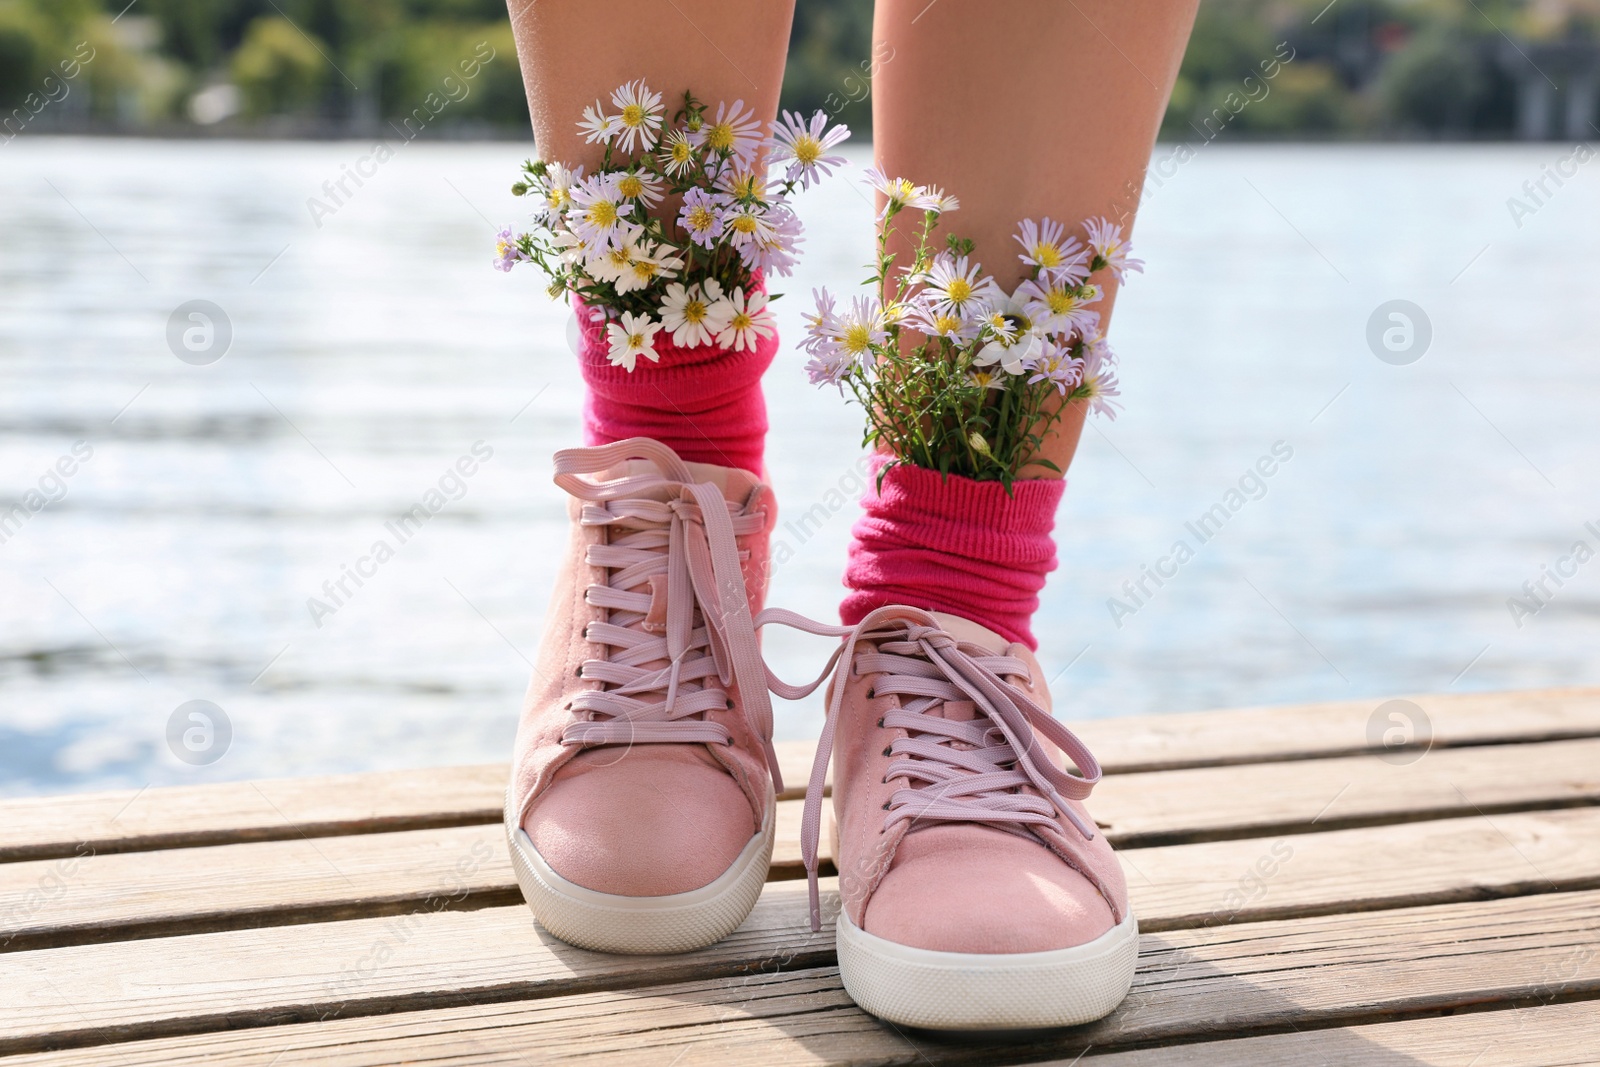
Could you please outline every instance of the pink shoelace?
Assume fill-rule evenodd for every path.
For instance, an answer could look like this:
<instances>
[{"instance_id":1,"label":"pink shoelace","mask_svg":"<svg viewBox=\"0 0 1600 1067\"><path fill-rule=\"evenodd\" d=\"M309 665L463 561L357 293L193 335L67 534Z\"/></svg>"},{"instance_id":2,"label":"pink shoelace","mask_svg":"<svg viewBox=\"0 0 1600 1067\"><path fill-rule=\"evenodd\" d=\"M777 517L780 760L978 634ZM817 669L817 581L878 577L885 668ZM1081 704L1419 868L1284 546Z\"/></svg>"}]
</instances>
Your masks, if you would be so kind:
<instances>
[{"instance_id":1,"label":"pink shoelace","mask_svg":"<svg viewBox=\"0 0 1600 1067\"><path fill-rule=\"evenodd\" d=\"M606 611L605 621L590 623L585 638L608 648L607 658L586 660L579 677L605 683L606 688L581 691L572 703L575 720L563 731L562 744L587 746L674 743L732 744L731 732L703 714L735 706L726 688L736 681L752 734L761 740L776 790L783 788L772 740L772 709L740 561L748 557L735 539L761 530L765 514L726 500L718 485L696 481L685 463L667 446L644 437L597 447L565 449L555 453L555 483L582 501L581 524L610 527L607 543L588 547L586 562L609 571L608 583L588 586L585 601ZM657 469L600 483L581 476L607 471L629 460L646 460ZM651 618L664 582L664 611Z\"/></svg>"},{"instance_id":2,"label":"pink shoelace","mask_svg":"<svg viewBox=\"0 0 1600 1067\"><path fill-rule=\"evenodd\" d=\"M914 820L978 823L1025 835L1029 825L1055 824L1058 813L1089 841L1097 830L1065 802L1086 799L1101 777L1101 767L1083 742L1004 675L1028 675L1026 664L1014 657L969 654L928 616L925 624L907 616L904 607L875 610L854 627L828 626L776 608L761 612L756 625L777 622L816 634L845 638L819 679L799 687L769 679L774 692L791 699L809 694L832 672L832 695L808 785L801 828L801 848L809 883L811 930L821 929L817 852L823 794L847 674L883 674L874 684L876 694L901 696L902 706L883 715L882 727L908 731L889 745L888 778L903 777L911 783L891 794L883 829ZM1036 731L1060 749L1082 773L1074 775L1051 762L1037 742ZM946 702L971 701L975 711L971 720L945 719L934 713ZM862 640L876 643L876 649L856 650Z\"/></svg>"}]
</instances>

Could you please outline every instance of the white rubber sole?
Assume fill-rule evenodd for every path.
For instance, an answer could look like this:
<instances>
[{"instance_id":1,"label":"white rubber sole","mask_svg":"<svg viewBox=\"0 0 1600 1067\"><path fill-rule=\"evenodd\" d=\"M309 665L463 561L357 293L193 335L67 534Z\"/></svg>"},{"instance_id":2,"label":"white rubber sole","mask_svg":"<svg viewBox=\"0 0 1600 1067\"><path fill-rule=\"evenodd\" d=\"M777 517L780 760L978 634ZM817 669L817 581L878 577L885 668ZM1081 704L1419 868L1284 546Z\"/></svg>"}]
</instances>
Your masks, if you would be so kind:
<instances>
[{"instance_id":1,"label":"white rubber sole","mask_svg":"<svg viewBox=\"0 0 1600 1067\"><path fill-rule=\"evenodd\" d=\"M685 893L651 897L636 897L596 892L560 877L539 854L525 831L507 813L506 824L512 865L525 899L539 923L555 937L581 948L614 953L635 954L679 953L705 947L728 935L742 923L754 906L766 881L775 833L775 800L769 795L763 827L751 839L730 868L710 884Z\"/></svg>"},{"instance_id":2,"label":"white rubber sole","mask_svg":"<svg viewBox=\"0 0 1600 1067\"><path fill-rule=\"evenodd\" d=\"M862 932L842 912L837 921L838 962L844 987L855 1002L866 1011L895 1024L935 1030L1023 1030L1079 1025L1105 1017L1121 1003L1131 986L1138 955L1138 923L1130 911L1124 921L1089 943L1060 950L1010 954L968 954L918 949Z\"/></svg>"}]
</instances>

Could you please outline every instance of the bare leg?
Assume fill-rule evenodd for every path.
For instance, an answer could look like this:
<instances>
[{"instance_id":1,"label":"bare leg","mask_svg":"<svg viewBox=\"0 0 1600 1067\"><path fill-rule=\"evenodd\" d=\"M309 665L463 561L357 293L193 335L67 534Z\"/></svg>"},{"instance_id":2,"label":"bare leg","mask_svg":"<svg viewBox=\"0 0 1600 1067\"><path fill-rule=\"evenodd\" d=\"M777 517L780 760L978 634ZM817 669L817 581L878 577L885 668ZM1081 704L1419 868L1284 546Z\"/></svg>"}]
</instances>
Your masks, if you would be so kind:
<instances>
[{"instance_id":1,"label":"bare leg","mask_svg":"<svg viewBox=\"0 0 1600 1067\"><path fill-rule=\"evenodd\" d=\"M1198 0L1154 0L1138 3L1092 0L1020 0L985 8L952 0L877 0L874 54L892 54L875 78L874 120L877 161L890 176L940 186L960 199L961 209L944 220L944 228L976 241L976 256L1008 292L1020 282L1024 269L1012 236L1020 219L1048 216L1073 230L1085 219L1105 214L1130 229L1150 154L1193 22ZM1083 427L1084 405L1081 401L1064 415L1040 451L1064 473L1073 456ZM1117 292L1113 278L1097 277L1107 293L1098 307L1106 324ZM1033 467L1029 475L1054 476L1047 468Z\"/></svg>"},{"instance_id":2,"label":"bare leg","mask_svg":"<svg viewBox=\"0 0 1600 1067\"><path fill-rule=\"evenodd\" d=\"M602 157L603 146L585 143L576 125L583 108L638 77L662 96L669 116L681 103L683 91L692 90L701 101L713 104L743 99L761 121L770 121L776 112L793 12L793 0L752 4L735 0L615 0L599 6L586 0L509 0L508 4L530 107L533 130L541 158L593 169Z\"/></svg>"}]
</instances>

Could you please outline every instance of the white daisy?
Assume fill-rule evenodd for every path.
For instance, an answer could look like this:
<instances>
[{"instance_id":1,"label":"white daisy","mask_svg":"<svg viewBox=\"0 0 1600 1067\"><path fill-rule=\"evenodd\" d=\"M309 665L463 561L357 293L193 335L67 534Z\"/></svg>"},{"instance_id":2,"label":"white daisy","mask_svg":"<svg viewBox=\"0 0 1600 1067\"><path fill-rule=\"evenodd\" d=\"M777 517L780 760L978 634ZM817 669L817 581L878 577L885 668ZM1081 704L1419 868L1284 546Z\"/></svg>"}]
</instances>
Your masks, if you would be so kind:
<instances>
[{"instance_id":1,"label":"white daisy","mask_svg":"<svg viewBox=\"0 0 1600 1067\"><path fill-rule=\"evenodd\" d=\"M1109 267L1118 281L1123 281L1127 272L1133 271L1142 272L1144 265L1142 260L1130 258L1131 245L1123 238L1121 228L1103 217L1085 222L1089 245L1095 255L1096 262L1105 267Z\"/></svg>"},{"instance_id":2,"label":"white daisy","mask_svg":"<svg viewBox=\"0 0 1600 1067\"><path fill-rule=\"evenodd\" d=\"M623 197L642 204L647 209L654 208L664 197L663 181L647 171L641 169L620 174L617 179L617 190Z\"/></svg>"},{"instance_id":3,"label":"white daisy","mask_svg":"<svg viewBox=\"0 0 1600 1067\"><path fill-rule=\"evenodd\" d=\"M879 167L872 167L866 173L865 182L886 199L883 216L894 210L908 208L916 210L931 210L939 201L925 187L919 186L903 178L889 179Z\"/></svg>"},{"instance_id":4,"label":"white daisy","mask_svg":"<svg viewBox=\"0 0 1600 1067\"><path fill-rule=\"evenodd\" d=\"M1021 301L1014 295L1000 299L987 313L984 322L984 332L990 339L974 358L974 365L980 367L992 366L997 363L1010 375L1023 374L1029 362L1041 353L1044 342L1043 331L1034 321Z\"/></svg>"},{"instance_id":5,"label":"white daisy","mask_svg":"<svg viewBox=\"0 0 1600 1067\"><path fill-rule=\"evenodd\" d=\"M558 162L548 164L545 176L546 189L544 206L550 216L555 217L565 212L571 205L571 190L573 185L583 178L584 167L569 168Z\"/></svg>"},{"instance_id":6,"label":"white daisy","mask_svg":"<svg viewBox=\"0 0 1600 1067\"><path fill-rule=\"evenodd\" d=\"M850 132L847 126L841 124L827 129L827 115L819 109L807 123L799 113L784 111L782 122L773 131L774 143L772 157L774 161L792 160L785 175L789 182L799 181L802 189L807 188L821 177L831 175L832 171L846 162L845 156L826 155L827 150L847 139Z\"/></svg>"},{"instance_id":7,"label":"white daisy","mask_svg":"<svg viewBox=\"0 0 1600 1067\"><path fill-rule=\"evenodd\" d=\"M612 95L611 103L620 110L614 118L618 131L617 143L624 151L633 152L636 144L640 151L647 151L654 146L661 126L663 110L661 93L651 92L641 79L619 87Z\"/></svg>"},{"instance_id":8,"label":"white daisy","mask_svg":"<svg viewBox=\"0 0 1600 1067\"><path fill-rule=\"evenodd\" d=\"M797 248L804 241L803 228L797 216L782 203L773 204L767 218L770 225L766 232L758 233L754 240L738 249L741 258L749 269L788 277L797 261Z\"/></svg>"},{"instance_id":9,"label":"white daisy","mask_svg":"<svg viewBox=\"0 0 1600 1067\"><path fill-rule=\"evenodd\" d=\"M772 335L775 330L774 318L767 304L767 294L758 290L746 295L743 287L736 287L731 295L725 295L711 305L708 314L708 321L719 347L738 351L755 350L760 340Z\"/></svg>"},{"instance_id":10,"label":"white daisy","mask_svg":"<svg viewBox=\"0 0 1600 1067\"><path fill-rule=\"evenodd\" d=\"M1088 331L1098 323L1098 314L1087 306L1100 300L1103 294L1099 287L1091 284L1074 284L1064 279L1053 278L1048 271L1040 279L1024 281L1017 291L1028 313L1046 332L1063 334Z\"/></svg>"},{"instance_id":11,"label":"white daisy","mask_svg":"<svg viewBox=\"0 0 1600 1067\"><path fill-rule=\"evenodd\" d=\"M695 148L688 135L683 130L673 129L668 132L662 140L657 158L665 173L671 177L681 177L696 167Z\"/></svg>"},{"instance_id":12,"label":"white daisy","mask_svg":"<svg viewBox=\"0 0 1600 1067\"><path fill-rule=\"evenodd\" d=\"M980 388L994 390L1005 390L1008 378L997 369L993 368L981 368L972 370L969 374L969 383Z\"/></svg>"},{"instance_id":13,"label":"white daisy","mask_svg":"<svg viewBox=\"0 0 1600 1067\"><path fill-rule=\"evenodd\" d=\"M691 131L691 139L699 138L694 143L718 154L729 154L745 165L753 160L761 144L760 127L752 109L746 109L743 100L739 99L730 106L725 103L719 104L714 119L704 123L700 131Z\"/></svg>"},{"instance_id":14,"label":"white daisy","mask_svg":"<svg viewBox=\"0 0 1600 1067\"><path fill-rule=\"evenodd\" d=\"M631 235L626 239L606 247L597 248L584 262L584 271L596 281L615 283L627 272L638 252L638 235Z\"/></svg>"},{"instance_id":15,"label":"white daisy","mask_svg":"<svg viewBox=\"0 0 1600 1067\"><path fill-rule=\"evenodd\" d=\"M573 207L566 216L567 223L579 238L598 249L608 248L638 232L638 227L627 220L635 205L622 196L617 187L617 177L612 174L600 174L576 184L572 190Z\"/></svg>"},{"instance_id":16,"label":"white daisy","mask_svg":"<svg viewBox=\"0 0 1600 1067\"><path fill-rule=\"evenodd\" d=\"M606 116L603 112L603 104L597 99L595 104L584 108L582 120L577 123L579 129L585 133L586 143L607 142L618 132L618 119L614 116Z\"/></svg>"},{"instance_id":17,"label":"white daisy","mask_svg":"<svg viewBox=\"0 0 1600 1067\"><path fill-rule=\"evenodd\" d=\"M1072 357L1068 351L1050 344L1033 363L1028 383L1035 384L1047 380L1056 387L1059 395L1064 396L1078 385L1083 368L1083 362Z\"/></svg>"},{"instance_id":18,"label":"white daisy","mask_svg":"<svg viewBox=\"0 0 1600 1067\"><path fill-rule=\"evenodd\" d=\"M1068 276L1075 275L1080 278L1088 273L1084 268L1087 262L1087 256L1078 238L1065 236L1065 226L1046 217L1041 222L1030 219L1022 221L1015 238L1025 251L1018 256L1025 264Z\"/></svg>"},{"instance_id":19,"label":"white daisy","mask_svg":"<svg viewBox=\"0 0 1600 1067\"><path fill-rule=\"evenodd\" d=\"M933 308L954 313L961 318L979 318L984 314L990 302L1003 294L992 278L981 277L981 264L973 263L969 268L967 256L954 257L948 253L940 253L920 279L925 287L923 292Z\"/></svg>"},{"instance_id":20,"label":"white daisy","mask_svg":"<svg viewBox=\"0 0 1600 1067\"><path fill-rule=\"evenodd\" d=\"M615 283L617 293L622 294L647 288L659 281L673 279L684 264L683 260L670 254L672 250L669 245L662 253L662 247L652 243L647 248L643 247L634 255Z\"/></svg>"},{"instance_id":21,"label":"white daisy","mask_svg":"<svg viewBox=\"0 0 1600 1067\"><path fill-rule=\"evenodd\" d=\"M669 331L674 344L686 348L710 344L715 339L708 320L711 305L723 296L719 281L709 278L701 285L686 287L681 282L673 282L667 286L660 310L663 326Z\"/></svg>"},{"instance_id":22,"label":"white daisy","mask_svg":"<svg viewBox=\"0 0 1600 1067\"><path fill-rule=\"evenodd\" d=\"M724 230L731 246L741 249L753 243L770 241L776 232L766 207L757 202L732 204L724 216Z\"/></svg>"},{"instance_id":23,"label":"white daisy","mask_svg":"<svg viewBox=\"0 0 1600 1067\"><path fill-rule=\"evenodd\" d=\"M653 362L659 361L659 356L654 347L655 334L661 329L661 324L653 320L647 315L639 315L629 312L623 312L619 322L609 323L606 328L609 345L608 360L612 365L621 366L630 373L635 369L638 357L643 356Z\"/></svg>"}]
</instances>

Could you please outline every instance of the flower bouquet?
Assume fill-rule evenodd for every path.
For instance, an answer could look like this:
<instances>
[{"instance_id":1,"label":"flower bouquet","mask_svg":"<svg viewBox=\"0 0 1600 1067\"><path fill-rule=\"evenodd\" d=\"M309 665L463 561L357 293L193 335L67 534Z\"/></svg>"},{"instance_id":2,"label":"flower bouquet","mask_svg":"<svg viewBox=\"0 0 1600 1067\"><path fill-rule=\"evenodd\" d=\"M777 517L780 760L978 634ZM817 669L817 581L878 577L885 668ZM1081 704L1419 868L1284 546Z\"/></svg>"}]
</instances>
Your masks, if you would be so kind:
<instances>
[{"instance_id":1,"label":"flower bouquet","mask_svg":"<svg viewBox=\"0 0 1600 1067\"><path fill-rule=\"evenodd\" d=\"M1011 485L1029 465L1059 469L1037 454L1041 442L1073 401L1086 401L1093 411L1114 417L1118 388L1113 355L1105 341L1093 305L1102 299L1103 289L1089 279L1105 269L1121 281L1129 271L1142 271L1117 226L1102 218L1087 222L1084 242L1050 219L1022 221L1016 236L1028 275L1010 295L973 260L974 242L950 234L941 248L931 236L942 215L959 207L953 196L872 170L867 181L885 198L874 273L867 282L877 294L857 296L844 306L825 288L816 292L816 313L807 315L807 371L813 383L848 387L868 415L865 444L882 448L890 457L879 474L902 464ZM920 212L910 263L898 267L888 246L902 212Z\"/></svg>"},{"instance_id":2,"label":"flower bouquet","mask_svg":"<svg viewBox=\"0 0 1600 1067\"><path fill-rule=\"evenodd\" d=\"M512 189L516 195L539 197L532 232L500 231L495 266L508 272L517 262L534 262L548 277L551 296L571 293L596 323L604 321L609 361L632 372L640 357L658 362L657 335L663 331L677 347L714 345L723 350L750 351L775 331L763 280L767 274L789 275L803 231L789 201L793 193L832 173L845 159L827 153L850 134L844 125L829 126L821 110L808 120L790 111L767 134L742 100L712 110L688 93L668 123L661 97L640 80L622 86L611 95L612 113L597 100L578 124L588 142L604 144L604 158L593 175L558 162L530 160ZM788 161L782 181L769 182L768 161Z\"/></svg>"}]
</instances>

